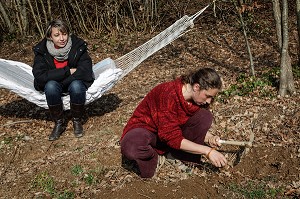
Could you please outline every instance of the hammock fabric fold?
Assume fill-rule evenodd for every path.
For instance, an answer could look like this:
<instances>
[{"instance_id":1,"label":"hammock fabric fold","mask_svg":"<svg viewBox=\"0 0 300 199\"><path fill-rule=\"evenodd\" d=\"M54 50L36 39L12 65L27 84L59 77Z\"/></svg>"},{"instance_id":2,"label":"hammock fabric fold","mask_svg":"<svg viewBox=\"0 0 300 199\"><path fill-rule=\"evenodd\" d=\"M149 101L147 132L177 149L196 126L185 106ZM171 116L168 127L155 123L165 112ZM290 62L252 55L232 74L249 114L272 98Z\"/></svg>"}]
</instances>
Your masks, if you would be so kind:
<instances>
[{"instance_id":1,"label":"hammock fabric fold","mask_svg":"<svg viewBox=\"0 0 300 199\"><path fill-rule=\"evenodd\" d=\"M192 16L184 16L162 32L142 45L119 58L115 60L108 58L101 61L93 66L93 70L96 78L94 82L88 90L86 98L86 104L90 103L99 98L106 92L112 88L116 83L150 56L187 32L187 28L193 27L193 22L209 5L207 6ZM45 95L41 92L34 90L33 83L34 78L32 74L32 67L24 63L10 60L0 59L0 88L5 88L15 93L25 99L39 106L47 109L48 108ZM70 108L69 102L70 100L69 95L63 97L63 99L65 110Z\"/></svg>"}]
</instances>

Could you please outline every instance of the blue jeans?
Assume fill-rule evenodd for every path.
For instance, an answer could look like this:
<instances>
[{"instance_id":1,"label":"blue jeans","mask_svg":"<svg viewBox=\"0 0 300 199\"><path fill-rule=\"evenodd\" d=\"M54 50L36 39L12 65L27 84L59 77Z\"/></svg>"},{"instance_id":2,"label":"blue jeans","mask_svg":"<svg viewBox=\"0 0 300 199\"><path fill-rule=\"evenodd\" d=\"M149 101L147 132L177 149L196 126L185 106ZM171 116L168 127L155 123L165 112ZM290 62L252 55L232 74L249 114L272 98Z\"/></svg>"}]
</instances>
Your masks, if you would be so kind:
<instances>
[{"instance_id":1,"label":"blue jeans","mask_svg":"<svg viewBox=\"0 0 300 199\"><path fill-rule=\"evenodd\" d=\"M50 81L46 83L44 91L46 96L47 104L50 105L56 105L61 104L63 103L62 98L62 96L66 94L62 86L59 82L51 80L52 81ZM74 80L68 87L67 91L70 96L70 102L74 104L85 104L86 96L86 92L87 88L81 80Z\"/></svg>"}]
</instances>

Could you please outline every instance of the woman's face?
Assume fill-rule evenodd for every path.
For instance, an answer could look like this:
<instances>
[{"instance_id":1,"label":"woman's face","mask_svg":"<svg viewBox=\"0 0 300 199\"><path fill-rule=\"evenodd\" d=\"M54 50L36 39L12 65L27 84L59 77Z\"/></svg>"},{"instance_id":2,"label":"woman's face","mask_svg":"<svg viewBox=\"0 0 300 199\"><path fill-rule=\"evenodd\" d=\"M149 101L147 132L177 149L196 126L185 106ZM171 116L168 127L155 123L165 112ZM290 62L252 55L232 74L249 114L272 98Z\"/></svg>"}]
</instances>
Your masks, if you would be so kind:
<instances>
[{"instance_id":1,"label":"woman's face","mask_svg":"<svg viewBox=\"0 0 300 199\"><path fill-rule=\"evenodd\" d=\"M194 91L193 100L197 105L201 105L210 104L215 96L216 96L219 91L220 90L215 88L213 89L207 89L209 90L202 89L201 91L199 84L198 84L194 86Z\"/></svg>"},{"instance_id":2,"label":"woman's face","mask_svg":"<svg viewBox=\"0 0 300 199\"><path fill-rule=\"evenodd\" d=\"M68 41L68 34L66 33L62 33L58 28L54 27L52 27L51 35L50 37L54 44L56 48L61 48L65 47Z\"/></svg>"}]
</instances>

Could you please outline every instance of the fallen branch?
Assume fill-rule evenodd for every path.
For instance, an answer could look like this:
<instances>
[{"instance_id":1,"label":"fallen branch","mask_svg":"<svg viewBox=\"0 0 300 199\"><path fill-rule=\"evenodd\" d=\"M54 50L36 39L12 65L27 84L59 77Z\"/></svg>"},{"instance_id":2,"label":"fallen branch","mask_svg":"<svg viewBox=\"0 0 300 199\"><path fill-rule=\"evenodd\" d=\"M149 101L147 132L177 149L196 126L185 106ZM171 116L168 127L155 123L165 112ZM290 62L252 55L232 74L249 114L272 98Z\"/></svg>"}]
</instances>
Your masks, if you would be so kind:
<instances>
[{"instance_id":1,"label":"fallen branch","mask_svg":"<svg viewBox=\"0 0 300 199\"><path fill-rule=\"evenodd\" d=\"M24 123L28 123L34 121L32 120L22 120L20 121L10 122L6 124L3 125L3 127L5 126L16 125L14 124Z\"/></svg>"}]
</instances>

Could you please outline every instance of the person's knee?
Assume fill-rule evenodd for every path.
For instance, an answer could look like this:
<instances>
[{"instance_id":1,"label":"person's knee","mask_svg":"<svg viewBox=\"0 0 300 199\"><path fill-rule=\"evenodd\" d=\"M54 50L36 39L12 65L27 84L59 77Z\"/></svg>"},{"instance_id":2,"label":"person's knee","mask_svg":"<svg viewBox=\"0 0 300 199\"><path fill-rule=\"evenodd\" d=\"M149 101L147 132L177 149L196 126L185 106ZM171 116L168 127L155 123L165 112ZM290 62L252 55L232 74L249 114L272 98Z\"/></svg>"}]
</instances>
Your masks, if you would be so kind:
<instances>
[{"instance_id":1,"label":"person's knee","mask_svg":"<svg viewBox=\"0 0 300 199\"><path fill-rule=\"evenodd\" d=\"M70 85L69 88L69 92L75 94L81 94L86 92L86 90L85 86L82 81L78 80L74 80Z\"/></svg>"},{"instance_id":2,"label":"person's knee","mask_svg":"<svg viewBox=\"0 0 300 199\"><path fill-rule=\"evenodd\" d=\"M129 159L139 159L143 160L151 158L154 156L154 150L146 141L146 139L139 139L136 137L132 137L133 133L132 135L128 134L121 140L121 153L127 157Z\"/></svg>"},{"instance_id":3,"label":"person's knee","mask_svg":"<svg viewBox=\"0 0 300 199\"><path fill-rule=\"evenodd\" d=\"M48 81L45 86L45 89L48 90L57 90L58 86L58 82L51 80L52 81Z\"/></svg>"},{"instance_id":4,"label":"person's knee","mask_svg":"<svg viewBox=\"0 0 300 199\"><path fill-rule=\"evenodd\" d=\"M210 110L204 109L200 109L199 111L200 117L204 117L208 119L208 120L212 120L213 119L213 115Z\"/></svg>"},{"instance_id":5,"label":"person's knee","mask_svg":"<svg viewBox=\"0 0 300 199\"><path fill-rule=\"evenodd\" d=\"M121 144L121 153L128 158L128 159L133 160L137 158L137 155L138 147L135 142L132 141L127 139L123 139L120 144Z\"/></svg>"},{"instance_id":6,"label":"person's knee","mask_svg":"<svg viewBox=\"0 0 300 199\"><path fill-rule=\"evenodd\" d=\"M211 125L213 120L213 116L211 112L208 110L204 109L200 109L197 113L197 117L202 124L203 125L207 126L207 128L210 128Z\"/></svg>"},{"instance_id":7,"label":"person's knee","mask_svg":"<svg viewBox=\"0 0 300 199\"><path fill-rule=\"evenodd\" d=\"M45 86L45 89L44 90L46 94L51 95L58 95L58 94L60 95L62 89L59 83L55 81L51 80L52 81L47 82Z\"/></svg>"}]
</instances>

